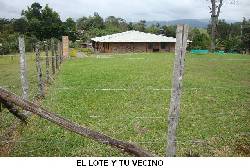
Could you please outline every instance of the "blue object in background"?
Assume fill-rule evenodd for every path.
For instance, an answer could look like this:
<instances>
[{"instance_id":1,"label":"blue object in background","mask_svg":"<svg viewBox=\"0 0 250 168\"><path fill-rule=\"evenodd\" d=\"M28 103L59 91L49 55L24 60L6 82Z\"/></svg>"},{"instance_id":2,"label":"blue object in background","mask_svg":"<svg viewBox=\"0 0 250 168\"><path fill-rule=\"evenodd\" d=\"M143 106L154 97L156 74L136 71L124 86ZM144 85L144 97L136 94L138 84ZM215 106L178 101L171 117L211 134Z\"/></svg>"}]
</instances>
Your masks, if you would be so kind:
<instances>
[{"instance_id":1,"label":"blue object in background","mask_svg":"<svg viewBox=\"0 0 250 168\"><path fill-rule=\"evenodd\" d=\"M218 51L216 51L215 54L222 54L226 53L222 50Z\"/></svg>"},{"instance_id":2,"label":"blue object in background","mask_svg":"<svg viewBox=\"0 0 250 168\"><path fill-rule=\"evenodd\" d=\"M196 54L208 54L210 52L207 50L195 50L197 49L193 50L195 49L191 50L191 53Z\"/></svg>"}]
</instances>

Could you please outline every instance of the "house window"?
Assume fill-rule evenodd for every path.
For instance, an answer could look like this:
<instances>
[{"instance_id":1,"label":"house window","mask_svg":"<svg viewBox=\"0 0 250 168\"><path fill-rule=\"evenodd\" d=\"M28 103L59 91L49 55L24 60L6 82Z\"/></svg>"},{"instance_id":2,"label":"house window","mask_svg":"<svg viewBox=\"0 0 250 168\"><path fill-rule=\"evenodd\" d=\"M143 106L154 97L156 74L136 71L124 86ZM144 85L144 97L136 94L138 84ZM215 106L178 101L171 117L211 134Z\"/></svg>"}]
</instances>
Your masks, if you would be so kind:
<instances>
[{"instance_id":1,"label":"house window","mask_svg":"<svg viewBox=\"0 0 250 168\"><path fill-rule=\"evenodd\" d=\"M148 43L148 49L153 49L153 43Z\"/></svg>"},{"instance_id":2,"label":"house window","mask_svg":"<svg viewBox=\"0 0 250 168\"><path fill-rule=\"evenodd\" d=\"M166 49L167 44L165 43L161 43L161 49Z\"/></svg>"}]
</instances>

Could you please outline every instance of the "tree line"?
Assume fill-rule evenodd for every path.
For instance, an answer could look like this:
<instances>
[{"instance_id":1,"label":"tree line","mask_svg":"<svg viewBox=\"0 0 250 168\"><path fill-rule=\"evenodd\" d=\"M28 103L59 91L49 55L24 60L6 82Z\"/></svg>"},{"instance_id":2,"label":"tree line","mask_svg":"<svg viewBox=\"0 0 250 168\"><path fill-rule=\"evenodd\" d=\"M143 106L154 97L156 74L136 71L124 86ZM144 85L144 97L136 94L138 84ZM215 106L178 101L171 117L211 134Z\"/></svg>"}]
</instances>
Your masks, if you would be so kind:
<instances>
[{"instance_id":1,"label":"tree line","mask_svg":"<svg viewBox=\"0 0 250 168\"><path fill-rule=\"evenodd\" d=\"M160 34L171 37L175 37L176 29L176 25L163 25L157 24L147 25L145 19L138 22L127 22L125 19L113 16L103 18L96 12L91 16L86 17L84 16L76 20L69 17L64 21L62 21L59 14L47 5L43 7L38 3L34 3L22 11L20 19L10 19L0 18L0 54L6 54L16 52L18 48L17 43L17 38L20 34L24 34L26 37L26 51L30 51L34 50L35 42L54 38L60 39L62 35L67 35L72 42L72 47L76 46L80 43L88 42L93 37L100 36L132 30L135 30L159 35ZM234 23L228 23L224 20L219 20L216 26L216 44L217 50L224 50L230 52L237 52L249 50L250 44L250 21L244 18L242 22ZM211 38L210 37L212 25L210 24L207 29L190 28L189 37L192 42L189 48L192 49L210 49Z\"/></svg>"}]
</instances>

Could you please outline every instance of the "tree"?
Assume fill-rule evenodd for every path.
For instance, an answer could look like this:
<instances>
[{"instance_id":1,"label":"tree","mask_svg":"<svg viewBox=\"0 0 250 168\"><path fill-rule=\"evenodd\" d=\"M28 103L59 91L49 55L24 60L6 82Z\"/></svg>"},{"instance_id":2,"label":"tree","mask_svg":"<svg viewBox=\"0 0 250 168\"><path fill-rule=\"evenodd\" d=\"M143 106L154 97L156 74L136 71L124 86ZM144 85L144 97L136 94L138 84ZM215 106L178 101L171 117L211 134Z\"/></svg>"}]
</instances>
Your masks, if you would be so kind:
<instances>
[{"instance_id":1,"label":"tree","mask_svg":"<svg viewBox=\"0 0 250 168\"><path fill-rule=\"evenodd\" d=\"M160 26L159 25L155 25L154 24L150 25L150 26L146 28L146 32L156 34L160 34L161 32Z\"/></svg>"},{"instance_id":2,"label":"tree","mask_svg":"<svg viewBox=\"0 0 250 168\"><path fill-rule=\"evenodd\" d=\"M104 21L102 17L96 12L94 12L94 16L90 16L87 21L87 25L86 25L88 29L93 28L103 29L104 27Z\"/></svg>"},{"instance_id":3,"label":"tree","mask_svg":"<svg viewBox=\"0 0 250 168\"><path fill-rule=\"evenodd\" d=\"M84 16L78 19L77 20L76 22L77 30L82 30L83 31L87 29L87 22L88 18Z\"/></svg>"},{"instance_id":4,"label":"tree","mask_svg":"<svg viewBox=\"0 0 250 168\"><path fill-rule=\"evenodd\" d=\"M210 0L211 2L210 12L211 14L211 50L214 51L215 51L216 45L216 26L218 22L219 15L221 10L221 8L223 4L223 0Z\"/></svg>"},{"instance_id":5,"label":"tree","mask_svg":"<svg viewBox=\"0 0 250 168\"><path fill-rule=\"evenodd\" d=\"M64 33L63 29L62 28L62 22L58 13L54 11L53 10L53 9L48 6L48 4L42 9L41 14L41 19L40 21L42 29L42 34L40 40L54 38L60 38Z\"/></svg>"},{"instance_id":6,"label":"tree","mask_svg":"<svg viewBox=\"0 0 250 168\"><path fill-rule=\"evenodd\" d=\"M241 28L242 30L241 29L242 34L241 32L242 35L241 38L242 44L242 48L245 52L249 52L250 50L250 18L247 22L246 18L243 18L243 20Z\"/></svg>"},{"instance_id":7,"label":"tree","mask_svg":"<svg viewBox=\"0 0 250 168\"><path fill-rule=\"evenodd\" d=\"M65 22L63 23L63 27L65 35L67 35L71 41L75 42L77 37L76 34L77 29L76 22L71 18L67 18Z\"/></svg>"},{"instance_id":8,"label":"tree","mask_svg":"<svg viewBox=\"0 0 250 168\"><path fill-rule=\"evenodd\" d=\"M28 7L27 10L23 10L22 12L22 16L24 16L28 23L28 26L27 31L29 35L34 35L39 39L41 39L42 33L42 27L41 20L42 16L41 12L42 6L38 3L34 3L30 6L32 7Z\"/></svg>"},{"instance_id":9,"label":"tree","mask_svg":"<svg viewBox=\"0 0 250 168\"><path fill-rule=\"evenodd\" d=\"M11 21L10 23L10 20L4 18L0 18L0 32L2 32L6 30L7 30L6 27L6 26L10 25ZM8 30L9 30L9 29L8 28Z\"/></svg>"},{"instance_id":10,"label":"tree","mask_svg":"<svg viewBox=\"0 0 250 168\"><path fill-rule=\"evenodd\" d=\"M27 21L28 26L27 30L27 34L30 36L34 36L40 40L42 40L52 38L59 38L65 32L61 31L62 23L59 14L47 5L43 8L42 7L39 3L33 3L32 5L25 10L22 11L22 15Z\"/></svg>"},{"instance_id":11,"label":"tree","mask_svg":"<svg viewBox=\"0 0 250 168\"><path fill-rule=\"evenodd\" d=\"M210 40L209 35L206 33L200 31L200 30L196 28L192 30L191 30L189 38L193 41L192 42L189 47L193 49L207 49L209 48Z\"/></svg>"},{"instance_id":12,"label":"tree","mask_svg":"<svg viewBox=\"0 0 250 168\"><path fill-rule=\"evenodd\" d=\"M164 25L163 27L162 25L163 33L164 35L170 37L176 37L176 25L170 25L168 26Z\"/></svg>"},{"instance_id":13,"label":"tree","mask_svg":"<svg viewBox=\"0 0 250 168\"><path fill-rule=\"evenodd\" d=\"M141 20L141 21L133 25L134 30L141 31L141 32L145 32L145 31L146 27L145 29L146 25L145 26L146 22L145 20Z\"/></svg>"},{"instance_id":14,"label":"tree","mask_svg":"<svg viewBox=\"0 0 250 168\"><path fill-rule=\"evenodd\" d=\"M35 18L36 19L40 20L41 18L41 11L42 7L38 2L37 4L36 2L32 4L30 8L29 6L27 10L23 10L21 14L26 17L27 20L31 20Z\"/></svg>"},{"instance_id":15,"label":"tree","mask_svg":"<svg viewBox=\"0 0 250 168\"><path fill-rule=\"evenodd\" d=\"M241 27L241 23L232 23L230 24L228 23L224 20L219 20L217 24L216 33L216 49L221 49L226 51L227 52L240 52L241 48L240 42L240 38L241 34L240 33ZM211 33L211 24L209 24L207 29L209 33L210 35Z\"/></svg>"},{"instance_id":16,"label":"tree","mask_svg":"<svg viewBox=\"0 0 250 168\"><path fill-rule=\"evenodd\" d=\"M128 30L134 30L134 27L132 22L129 22L128 26Z\"/></svg>"},{"instance_id":17,"label":"tree","mask_svg":"<svg viewBox=\"0 0 250 168\"><path fill-rule=\"evenodd\" d=\"M25 18L21 18L19 19L14 19L13 23L13 27L15 32L19 32L21 34L25 34L27 32L28 24Z\"/></svg>"},{"instance_id":18,"label":"tree","mask_svg":"<svg viewBox=\"0 0 250 168\"><path fill-rule=\"evenodd\" d=\"M103 18L96 12L95 12L93 16L85 17L83 17L77 20L77 29L78 39L81 39L83 41L87 41L91 38L96 36L105 35L106 35L105 30L105 26Z\"/></svg>"},{"instance_id":19,"label":"tree","mask_svg":"<svg viewBox=\"0 0 250 168\"><path fill-rule=\"evenodd\" d=\"M236 52L240 53L241 47L241 41L240 36L232 36L234 37L230 37L226 40L224 42L225 51L228 52Z\"/></svg>"},{"instance_id":20,"label":"tree","mask_svg":"<svg viewBox=\"0 0 250 168\"><path fill-rule=\"evenodd\" d=\"M128 26L125 20L121 18L117 18L113 16L110 16L106 18L105 21L105 28L108 34L116 33L126 31L128 30Z\"/></svg>"},{"instance_id":21,"label":"tree","mask_svg":"<svg viewBox=\"0 0 250 168\"><path fill-rule=\"evenodd\" d=\"M7 54L11 52L16 52L17 50L17 39L18 35L14 30L13 24L13 20L12 20L1 18L0 21L0 41L1 45L0 50L1 48L1 54Z\"/></svg>"}]
</instances>

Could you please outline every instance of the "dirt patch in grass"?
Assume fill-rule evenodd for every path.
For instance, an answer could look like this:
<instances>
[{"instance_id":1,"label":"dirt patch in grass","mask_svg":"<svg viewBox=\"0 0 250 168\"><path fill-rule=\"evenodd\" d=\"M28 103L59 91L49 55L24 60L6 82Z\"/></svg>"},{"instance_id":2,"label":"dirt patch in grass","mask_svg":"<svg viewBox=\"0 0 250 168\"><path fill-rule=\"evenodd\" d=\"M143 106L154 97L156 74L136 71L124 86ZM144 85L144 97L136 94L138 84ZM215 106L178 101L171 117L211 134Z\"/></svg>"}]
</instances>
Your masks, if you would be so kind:
<instances>
[{"instance_id":1,"label":"dirt patch in grass","mask_svg":"<svg viewBox=\"0 0 250 168\"><path fill-rule=\"evenodd\" d=\"M235 145L234 152L240 155L247 156L249 157L250 155L250 134L248 135L243 135L239 137L240 138L236 140Z\"/></svg>"}]
</instances>

